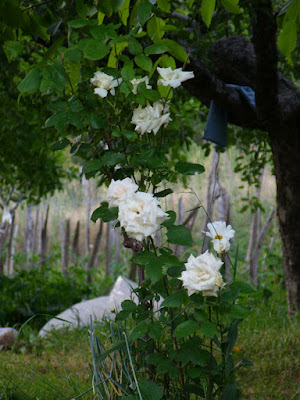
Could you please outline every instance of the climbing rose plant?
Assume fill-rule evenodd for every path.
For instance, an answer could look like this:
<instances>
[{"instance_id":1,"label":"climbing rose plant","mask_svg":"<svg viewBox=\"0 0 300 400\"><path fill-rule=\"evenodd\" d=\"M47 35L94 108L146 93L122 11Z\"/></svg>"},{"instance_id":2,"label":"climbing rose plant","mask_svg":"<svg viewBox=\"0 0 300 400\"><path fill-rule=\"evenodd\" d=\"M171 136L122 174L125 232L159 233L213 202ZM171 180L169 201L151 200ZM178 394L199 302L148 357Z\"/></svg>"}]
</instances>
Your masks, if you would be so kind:
<instances>
[{"instance_id":1,"label":"climbing rose plant","mask_svg":"<svg viewBox=\"0 0 300 400\"><path fill-rule=\"evenodd\" d=\"M181 83L195 76L189 69L188 54L180 44L165 36L166 32L177 27L167 25L163 15L171 10L168 0L152 1L145 0L120 2L101 0L91 7L80 1L76 1L76 8L80 18L68 21L66 38L55 40L47 53L37 45L29 56L38 58L36 64L18 86L21 96L38 92L49 99L49 117L45 123L45 129L57 129L62 138L52 145L53 150L60 150L69 146L72 157L83 166L82 171L88 179L93 177L108 187L107 202L103 202L92 214L91 220L116 221L121 228L125 245L135 251L131 261L138 265L139 286L135 291L140 303L127 300L122 303L122 309L116 314L116 320L124 332L131 355L131 366L136 372L135 379L122 391L122 398L129 400L146 399L151 395L151 400L192 400L198 397L208 399L237 399L241 397L234 380L235 373L246 361L237 362L232 353L237 339L238 325L249 312L252 289L246 284L236 281L234 263L231 269L232 283L224 283L224 265L229 259L230 240L234 234L232 228L220 220L207 225L207 235L211 237L214 253L191 250L193 243L190 231L184 226L176 224L176 214L171 210L164 210L160 199L173 192L168 185L182 178L186 183L190 175L204 172L203 166L189 162L187 157L191 139L174 112L173 97L180 98ZM92 385L100 398L105 398L98 385L94 385L98 381L96 369ZM187 250L179 257L173 253L174 246L184 246ZM163 245L159 247L154 243L157 234L161 234Z\"/></svg>"}]
</instances>

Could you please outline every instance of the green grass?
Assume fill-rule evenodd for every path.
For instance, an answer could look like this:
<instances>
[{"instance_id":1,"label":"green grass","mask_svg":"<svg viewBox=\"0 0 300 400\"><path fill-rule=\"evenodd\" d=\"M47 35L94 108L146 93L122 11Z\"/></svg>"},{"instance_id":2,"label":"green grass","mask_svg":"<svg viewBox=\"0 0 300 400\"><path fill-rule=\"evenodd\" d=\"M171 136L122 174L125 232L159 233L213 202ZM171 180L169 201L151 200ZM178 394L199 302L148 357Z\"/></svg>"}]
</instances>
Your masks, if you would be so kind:
<instances>
[{"instance_id":1,"label":"green grass","mask_svg":"<svg viewBox=\"0 0 300 400\"><path fill-rule=\"evenodd\" d=\"M274 293L267 303L255 308L248 318L241 325L240 333L237 345L237 349L244 358L252 361L254 366L241 369L238 375L238 382L243 390L243 399L256 400L288 400L300 398L300 339L299 341L300 324L299 315L292 317L288 316L285 301L285 294L283 291L279 293Z\"/></svg>"},{"instance_id":2,"label":"green grass","mask_svg":"<svg viewBox=\"0 0 300 400\"><path fill-rule=\"evenodd\" d=\"M38 338L30 330L26 331L21 346L16 352L4 351L0 352L0 400L56 400L71 399L87 391L79 398L85 400L91 400L95 398L91 389L92 383L92 376L89 364L92 360L88 339L88 328L82 328L71 332L63 331L52 335L46 340ZM284 290L274 292L267 302L260 300L248 318L241 324L240 333L235 350L238 359L243 358L253 361L253 366L240 369L237 376L237 381L243 392L243 399L254 400L283 400L298 399L300 393L297 384L300 380L299 334L300 328L299 317L288 317L285 303ZM96 332L105 342L105 335L101 326L96 326Z\"/></svg>"}]
</instances>

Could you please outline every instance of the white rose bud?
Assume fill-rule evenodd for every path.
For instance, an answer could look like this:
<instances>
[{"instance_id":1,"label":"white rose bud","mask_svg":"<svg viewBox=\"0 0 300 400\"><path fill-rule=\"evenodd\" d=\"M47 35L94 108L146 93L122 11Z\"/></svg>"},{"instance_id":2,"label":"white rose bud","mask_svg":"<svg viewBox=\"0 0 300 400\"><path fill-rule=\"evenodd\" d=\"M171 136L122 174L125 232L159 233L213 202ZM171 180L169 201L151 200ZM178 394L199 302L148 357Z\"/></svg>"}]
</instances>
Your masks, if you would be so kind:
<instances>
[{"instance_id":1,"label":"white rose bud","mask_svg":"<svg viewBox=\"0 0 300 400\"><path fill-rule=\"evenodd\" d=\"M223 263L220 259L213 257L215 256L207 251L203 254L196 258L191 254L185 266L187 271L183 271L181 276L179 279L183 281L183 285L188 291L189 296L195 293L202 292L203 296L213 296L217 297L217 294L220 288L223 288L225 285L223 281L222 276L219 271Z\"/></svg>"},{"instance_id":2,"label":"white rose bud","mask_svg":"<svg viewBox=\"0 0 300 400\"><path fill-rule=\"evenodd\" d=\"M115 181L113 178L108 188L108 194L107 198L109 203L109 207L118 207L121 201L125 201L127 197L129 197L133 195L138 189L138 185L136 185L130 178L126 178L124 179Z\"/></svg>"},{"instance_id":3,"label":"white rose bud","mask_svg":"<svg viewBox=\"0 0 300 400\"><path fill-rule=\"evenodd\" d=\"M94 76L90 81L95 87L96 85L96 89L94 89L94 93L98 95L103 98L105 98L108 94L108 90L113 95L115 95L115 87L119 86L122 82L122 78L116 79L115 78L100 71L97 71L94 75Z\"/></svg>"},{"instance_id":4,"label":"white rose bud","mask_svg":"<svg viewBox=\"0 0 300 400\"><path fill-rule=\"evenodd\" d=\"M207 227L209 230L209 232L204 232L207 236L211 237L213 241L213 245L214 249L218 254L222 253L227 252L230 250L230 239L234 237L235 232L232 228L231 225L226 226L226 223L223 221L216 221L212 223L208 223Z\"/></svg>"},{"instance_id":5,"label":"white rose bud","mask_svg":"<svg viewBox=\"0 0 300 400\"><path fill-rule=\"evenodd\" d=\"M167 86L171 86L172 88L176 88L180 86L182 82L190 79L194 78L194 73L191 71L182 71L182 68L174 69L173 71L171 67L166 68L162 68L158 67L157 70L162 79L157 80L159 85Z\"/></svg>"},{"instance_id":6,"label":"white rose bud","mask_svg":"<svg viewBox=\"0 0 300 400\"><path fill-rule=\"evenodd\" d=\"M133 88L132 92L136 95L137 93L137 89L138 85L142 82L145 82L146 84L146 88L148 89L152 89L152 87L153 86L149 85L149 77L147 76L144 77L139 79L136 79L136 78L130 81L133 86Z\"/></svg>"}]
</instances>

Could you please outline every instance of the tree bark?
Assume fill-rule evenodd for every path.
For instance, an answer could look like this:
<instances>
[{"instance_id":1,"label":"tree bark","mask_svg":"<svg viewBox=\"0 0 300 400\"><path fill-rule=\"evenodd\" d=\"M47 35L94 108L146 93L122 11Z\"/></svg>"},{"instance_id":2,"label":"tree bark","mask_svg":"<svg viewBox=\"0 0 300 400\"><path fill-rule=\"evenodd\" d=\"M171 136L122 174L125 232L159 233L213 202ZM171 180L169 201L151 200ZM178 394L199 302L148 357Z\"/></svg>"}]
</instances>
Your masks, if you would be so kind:
<instances>
[{"instance_id":1,"label":"tree bark","mask_svg":"<svg viewBox=\"0 0 300 400\"><path fill-rule=\"evenodd\" d=\"M289 312L292 313L299 309L300 301L300 199L300 167L300 131L298 122L297 126L283 129L275 135L271 135L271 145L273 153L277 186L277 212L283 248L283 261L285 272L285 280Z\"/></svg>"},{"instance_id":2,"label":"tree bark","mask_svg":"<svg viewBox=\"0 0 300 400\"><path fill-rule=\"evenodd\" d=\"M111 221L108 221L106 225L106 244L105 248L106 258L105 270L106 276L109 276L111 272L111 231Z\"/></svg>"},{"instance_id":3,"label":"tree bark","mask_svg":"<svg viewBox=\"0 0 300 400\"><path fill-rule=\"evenodd\" d=\"M91 283L92 279L91 274L91 269L95 264L96 259L100 244L102 236L103 228L103 221L101 220L99 228L95 241L93 248L93 250L89 260L86 266L87 274L87 282L90 283Z\"/></svg>"},{"instance_id":4,"label":"tree bark","mask_svg":"<svg viewBox=\"0 0 300 400\"><path fill-rule=\"evenodd\" d=\"M72 245L72 249L73 261L76 266L77 262L77 261L79 257L79 244L80 226L80 221L77 221L77 222L73 239Z\"/></svg>"},{"instance_id":5,"label":"tree bark","mask_svg":"<svg viewBox=\"0 0 300 400\"><path fill-rule=\"evenodd\" d=\"M61 271L63 275L68 275L69 256L69 252L70 232L70 221L68 218L65 222L65 229L63 229L63 222L62 225L62 266Z\"/></svg>"},{"instance_id":6,"label":"tree bark","mask_svg":"<svg viewBox=\"0 0 300 400\"><path fill-rule=\"evenodd\" d=\"M41 246L40 261L40 265L43 266L45 265L46 261L46 257L48 241L47 229L49 212L49 204L47 207L46 214L44 222L41 233Z\"/></svg>"}]
</instances>

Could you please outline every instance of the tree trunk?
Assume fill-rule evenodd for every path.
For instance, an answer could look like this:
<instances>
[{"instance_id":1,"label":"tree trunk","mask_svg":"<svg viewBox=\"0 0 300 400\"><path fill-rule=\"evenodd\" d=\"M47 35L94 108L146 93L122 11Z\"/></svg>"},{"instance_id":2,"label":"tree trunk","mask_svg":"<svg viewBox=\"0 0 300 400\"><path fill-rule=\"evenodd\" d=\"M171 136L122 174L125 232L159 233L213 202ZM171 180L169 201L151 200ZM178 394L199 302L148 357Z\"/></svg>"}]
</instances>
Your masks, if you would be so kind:
<instances>
[{"instance_id":1,"label":"tree trunk","mask_svg":"<svg viewBox=\"0 0 300 400\"><path fill-rule=\"evenodd\" d=\"M68 218L65 222L65 229L62 229L62 274L64 275L68 275L69 254L70 231L70 221Z\"/></svg>"},{"instance_id":2,"label":"tree trunk","mask_svg":"<svg viewBox=\"0 0 300 400\"><path fill-rule=\"evenodd\" d=\"M214 153L213 153L211 169L208 180L207 196L206 209L206 216L202 231L206 232L207 230L207 224L212 221L211 220L213 212L215 200L216 192L216 182L217 174L219 163L219 154L214 148ZM209 246L210 239L209 237L205 235L202 250L203 253L207 250Z\"/></svg>"},{"instance_id":3,"label":"tree trunk","mask_svg":"<svg viewBox=\"0 0 300 400\"><path fill-rule=\"evenodd\" d=\"M275 212L275 210L272 210L269 214L265 223L263 227L259 233L253 254L251 254L250 261L250 276L252 280L255 287L257 286L258 282L258 273L257 275L258 261L259 257L262 247L264 241L268 230L272 222Z\"/></svg>"},{"instance_id":4,"label":"tree trunk","mask_svg":"<svg viewBox=\"0 0 300 400\"><path fill-rule=\"evenodd\" d=\"M91 196L90 185L90 181L85 178L85 174L82 177L82 183L84 192L84 196L86 205L86 235L85 239L86 249L86 254L90 254L90 223L91 203Z\"/></svg>"},{"instance_id":5,"label":"tree trunk","mask_svg":"<svg viewBox=\"0 0 300 400\"><path fill-rule=\"evenodd\" d=\"M4 275L10 275L10 268L12 253L12 248L14 235L15 227L15 212L13 212L12 215L12 221L10 225L8 241L7 246L6 263Z\"/></svg>"},{"instance_id":6,"label":"tree trunk","mask_svg":"<svg viewBox=\"0 0 300 400\"><path fill-rule=\"evenodd\" d=\"M32 255L33 235L33 229L32 208L32 204L27 204L26 211L26 220L25 241L26 261L26 265L28 269L32 259Z\"/></svg>"},{"instance_id":7,"label":"tree trunk","mask_svg":"<svg viewBox=\"0 0 300 400\"><path fill-rule=\"evenodd\" d=\"M111 221L108 221L106 225L106 246L105 250L106 256L106 265L105 272L107 276L109 276L111 271Z\"/></svg>"},{"instance_id":8,"label":"tree trunk","mask_svg":"<svg viewBox=\"0 0 300 400\"><path fill-rule=\"evenodd\" d=\"M118 228L114 228L112 231L113 241L114 248L115 260L116 264L119 264L121 259L120 256L120 245L119 230Z\"/></svg>"},{"instance_id":9,"label":"tree trunk","mask_svg":"<svg viewBox=\"0 0 300 400\"><path fill-rule=\"evenodd\" d=\"M72 250L73 262L76 266L79 256L79 244L80 226L80 221L77 221L77 222L73 239L72 246Z\"/></svg>"},{"instance_id":10,"label":"tree trunk","mask_svg":"<svg viewBox=\"0 0 300 400\"><path fill-rule=\"evenodd\" d=\"M41 233L41 244L40 261L40 265L43 266L44 266L46 262L46 258L48 239L47 230L49 211L49 204L47 207L46 214L44 222ZM41 223L42 225L42 220Z\"/></svg>"},{"instance_id":11,"label":"tree trunk","mask_svg":"<svg viewBox=\"0 0 300 400\"><path fill-rule=\"evenodd\" d=\"M15 250L15 245L16 239L18 232L19 225L16 225L13 236L11 250L11 256L9 268L9 275L13 275L14 271L14 266L15 258L14 260Z\"/></svg>"},{"instance_id":12,"label":"tree trunk","mask_svg":"<svg viewBox=\"0 0 300 400\"><path fill-rule=\"evenodd\" d=\"M270 133L271 145L273 153L277 186L277 211L283 248L283 261L285 273L285 280L289 312L292 313L299 309L300 297L300 213L300 140L299 125L296 121L294 126L286 126L279 131Z\"/></svg>"},{"instance_id":13,"label":"tree trunk","mask_svg":"<svg viewBox=\"0 0 300 400\"><path fill-rule=\"evenodd\" d=\"M87 272L87 282L90 283L91 283L92 279L91 278L91 269L95 264L96 259L100 244L102 236L103 228L103 221L101 220L99 228L95 241L93 248L93 250L89 260L86 266Z\"/></svg>"},{"instance_id":14,"label":"tree trunk","mask_svg":"<svg viewBox=\"0 0 300 400\"><path fill-rule=\"evenodd\" d=\"M35 254L37 250L38 234L39 216L39 212L40 208L41 207L37 206L36 211L34 227L33 238L33 243L32 250L33 254Z\"/></svg>"}]
</instances>

